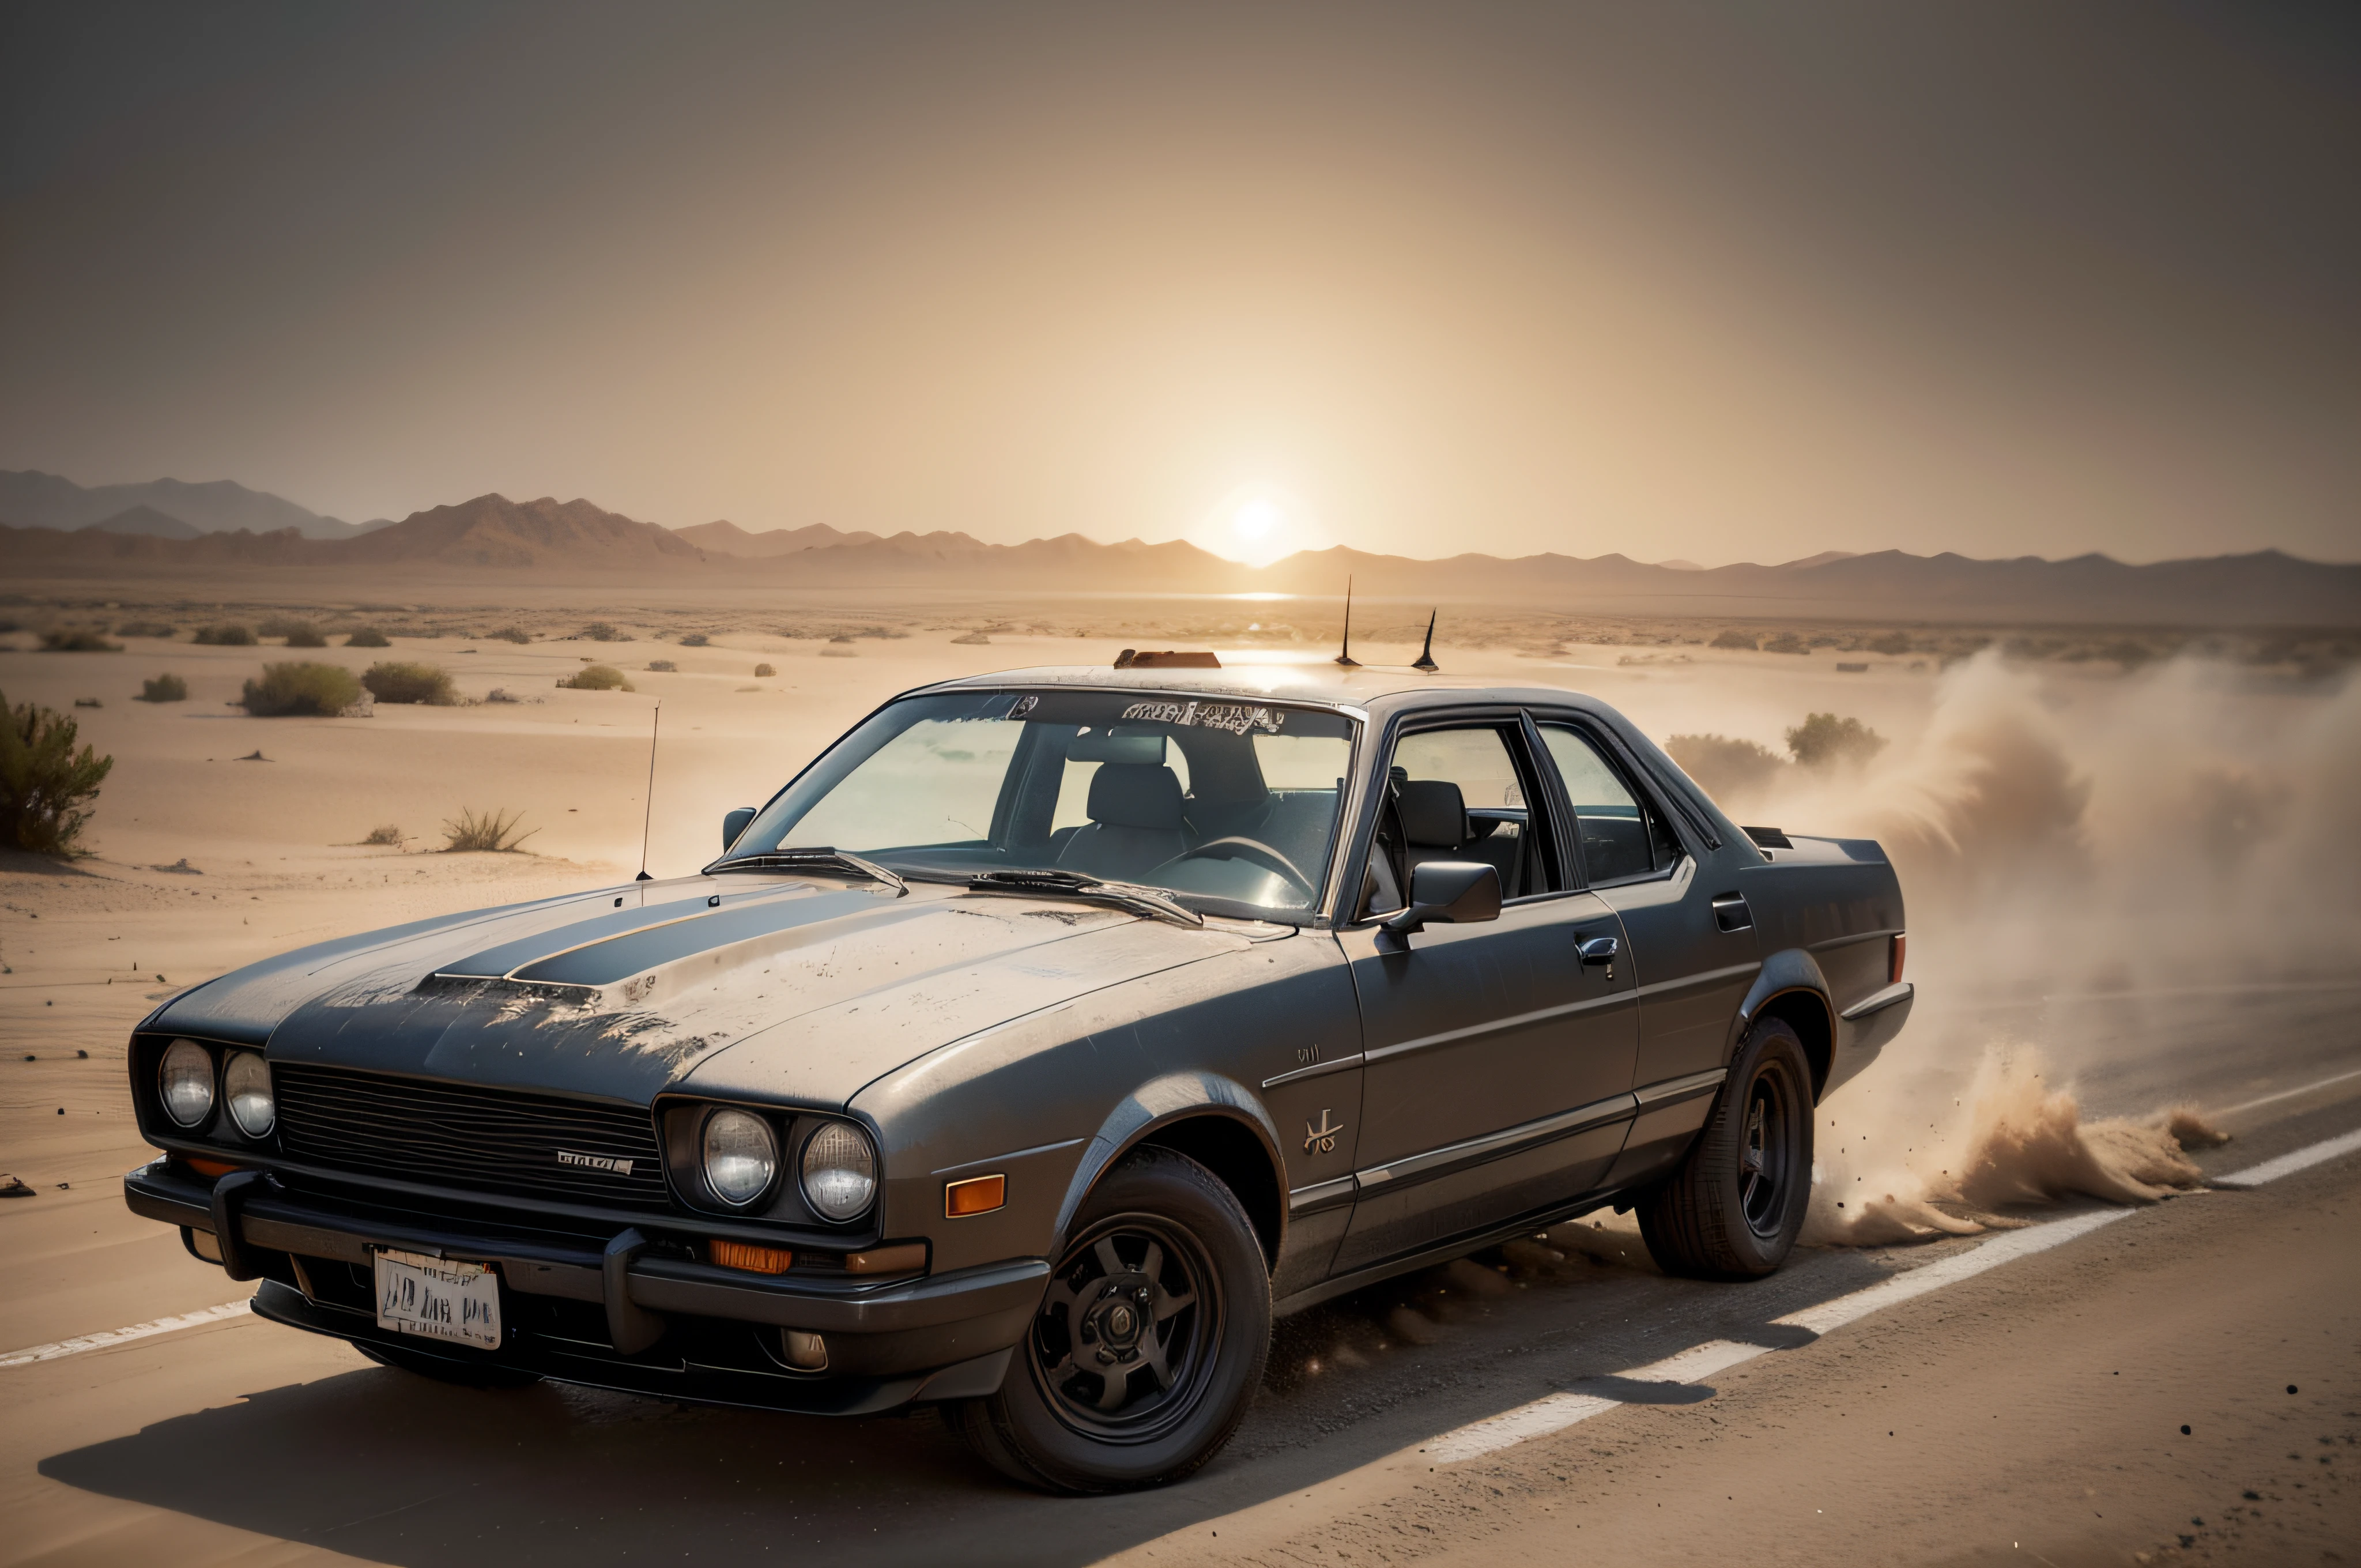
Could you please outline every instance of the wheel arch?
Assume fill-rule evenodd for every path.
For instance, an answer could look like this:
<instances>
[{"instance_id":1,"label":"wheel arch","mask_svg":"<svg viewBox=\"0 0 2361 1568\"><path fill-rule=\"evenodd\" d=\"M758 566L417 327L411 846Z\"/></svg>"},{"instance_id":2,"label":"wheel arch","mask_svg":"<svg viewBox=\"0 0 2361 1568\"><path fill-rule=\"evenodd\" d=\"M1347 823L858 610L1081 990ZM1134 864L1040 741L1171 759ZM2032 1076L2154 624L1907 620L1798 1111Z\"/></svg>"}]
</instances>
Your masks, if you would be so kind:
<instances>
[{"instance_id":1,"label":"wheel arch","mask_svg":"<svg viewBox=\"0 0 2361 1568\"><path fill-rule=\"evenodd\" d=\"M1825 1090L1834 1065L1835 1015L1824 974L1808 953L1789 948L1773 955L1763 965L1735 1021L1727 1054L1732 1060L1750 1030L1763 1018L1779 1018L1795 1030L1804 1045L1812 1073L1813 1096L1816 1102Z\"/></svg>"},{"instance_id":2,"label":"wheel arch","mask_svg":"<svg viewBox=\"0 0 2361 1568\"><path fill-rule=\"evenodd\" d=\"M1276 1268L1286 1224L1285 1180L1276 1129L1264 1108L1244 1086L1216 1073L1172 1073L1139 1087L1111 1112L1075 1169L1056 1217L1055 1234L1061 1245L1084 1201L1102 1178L1131 1151L1146 1145L1167 1148L1198 1161L1228 1187L1247 1213L1269 1266Z\"/></svg>"}]
</instances>

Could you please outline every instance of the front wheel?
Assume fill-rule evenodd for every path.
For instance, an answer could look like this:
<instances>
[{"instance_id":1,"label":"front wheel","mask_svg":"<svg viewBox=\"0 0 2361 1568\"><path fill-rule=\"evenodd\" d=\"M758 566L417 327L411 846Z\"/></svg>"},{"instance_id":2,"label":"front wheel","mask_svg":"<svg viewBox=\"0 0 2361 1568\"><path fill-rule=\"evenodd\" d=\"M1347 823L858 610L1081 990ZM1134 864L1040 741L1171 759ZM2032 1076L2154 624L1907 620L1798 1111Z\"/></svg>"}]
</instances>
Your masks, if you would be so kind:
<instances>
[{"instance_id":1,"label":"front wheel","mask_svg":"<svg viewBox=\"0 0 2361 1568\"><path fill-rule=\"evenodd\" d=\"M1083 1207L1000 1392L946 1409L950 1423L980 1455L1009 1476L1049 1491L1104 1493L1169 1483L1201 1467L1229 1440L1258 1386L1270 1334L1268 1273L1258 1239L1234 1193L1202 1165L1174 1151L1150 1146L1135 1151L1094 1190Z\"/></svg>"},{"instance_id":2,"label":"front wheel","mask_svg":"<svg viewBox=\"0 0 2361 1568\"><path fill-rule=\"evenodd\" d=\"M1809 1197L1813 1156L1811 1073L1800 1038L1790 1025L1775 1017L1757 1024L1746 1038L1705 1127L1674 1175L1644 1197L1638 1208L1643 1238L1657 1265L1669 1275L1727 1280L1752 1279L1769 1275L1783 1264L1801 1230Z\"/></svg>"}]
</instances>

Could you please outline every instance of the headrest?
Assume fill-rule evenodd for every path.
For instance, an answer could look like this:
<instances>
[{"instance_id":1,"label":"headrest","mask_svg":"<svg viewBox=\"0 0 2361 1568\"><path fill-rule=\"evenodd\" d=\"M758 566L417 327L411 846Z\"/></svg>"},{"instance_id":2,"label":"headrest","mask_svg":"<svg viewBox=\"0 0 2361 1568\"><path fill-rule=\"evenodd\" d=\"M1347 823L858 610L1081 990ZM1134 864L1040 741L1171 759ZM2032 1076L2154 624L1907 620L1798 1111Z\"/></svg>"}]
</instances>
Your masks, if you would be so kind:
<instances>
[{"instance_id":1,"label":"headrest","mask_svg":"<svg viewBox=\"0 0 2361 1568\"><path fill-rule=\"evenodd\" d=\"M1183 795L1174 772L1161 764L1111 762L1101 764L1091 782L1087 813L1093 821L1104 825L1178 831L1182 828Z\"/></svg>"},{"instance_id":2,"label":"headrest","mask_svg":"<svg viewBox=\"0 0 2361 1568\"><path fill-rule=\"evenodd\" d=\"M1449 781L1416 780L1398 784L1397 806L1405 838L1410 845L1423 848L1457 849L1466 839L1467 820L1460 786Z\"/></svg>"}]
</instances>

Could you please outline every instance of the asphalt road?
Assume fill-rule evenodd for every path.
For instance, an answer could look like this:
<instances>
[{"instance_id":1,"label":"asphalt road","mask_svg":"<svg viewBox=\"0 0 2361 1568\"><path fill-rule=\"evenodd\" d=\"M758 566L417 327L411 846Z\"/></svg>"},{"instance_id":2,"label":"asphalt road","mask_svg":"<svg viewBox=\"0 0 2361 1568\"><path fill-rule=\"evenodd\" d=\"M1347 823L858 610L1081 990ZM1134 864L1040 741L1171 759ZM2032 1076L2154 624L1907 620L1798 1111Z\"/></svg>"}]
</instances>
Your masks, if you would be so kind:
<instances>
[{"instance_id":1,"label":"asphalt road","mask_svg":"<svg viewBox=\"0 0 2361 1568\"><path fill-rule=\"evenodd\" d=\"M451 1389L373 1366L345 1347L243 1316L0 1371L0 1563L280 1563L344 1556L403 1565L802 1561L853 1552L865 1563L1082 1563L1129 1552L1140 1562L1376 1562L1455 1556L1562 1561L1573 1547L1647 1562L1741 1550L1757 1561L2172 1560L2312 1562L2361 1538L2361 1248L2354 1245L2360 1154L2258 1189L2176 1200L1817 1338L1774 1320L1976 1247L1974 1240L1883 1251L1804 1251L1773 1279L1741 1288L1678 1282L1613 1262L1489 1255L1363 1293L1283 1324L1268 1385L1230 1451L1195 1480L1152 1495L1077 1501L1038 1497L1002 1485L927 1415L849 1424L698 1409L555 1387L494 1395ZM2257 992L2205 987L2033 1001L2052 1037L2067 1026L2090 1112L2144 1112L2180 1100L2212 1107L2235 1140L2201 1161L2225 1171L2361 1127L2361 981ZM0 1208L7 1349L214 1305L240 1292L122 1207L112 1183L89 1180ZM1419 1448L1456 1429L1719 1339L1773 1346L1748 1365L1465 1464L1425 1467ZM100 1127L106 1063L69 1064ZM134 1163L116 1121L88 1155Z\"/></svg>"}]
</instances>

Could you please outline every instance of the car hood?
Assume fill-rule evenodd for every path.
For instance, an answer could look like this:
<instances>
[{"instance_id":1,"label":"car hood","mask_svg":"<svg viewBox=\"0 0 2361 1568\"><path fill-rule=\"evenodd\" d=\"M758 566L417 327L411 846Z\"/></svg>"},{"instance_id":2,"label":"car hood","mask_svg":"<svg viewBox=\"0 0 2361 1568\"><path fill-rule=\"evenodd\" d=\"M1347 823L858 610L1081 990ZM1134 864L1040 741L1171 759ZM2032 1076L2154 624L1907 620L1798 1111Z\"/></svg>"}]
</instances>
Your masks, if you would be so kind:
<instances>
[{"instance_id":1,"label":"car hood","mask_svg":"<svg viewBox=\"0 0 2361 1568\"><path fill-rule=\"evenodd\" d=\"M146 1027L264 1045L273 1062L309 1063L642 1102L726 1056L733 1092L759 1092L799 1104L842 1105L864 1084L942 1044L1094 990L1248 945L1251 936L1215 925L1194 929L1075 903L914 884L903 897L874 885L735 874L659 883L396 927L281 956L225 976L167 1003ZM788 1027L824 1014L826 1027Z\"/></svg>"}]
</instances>

